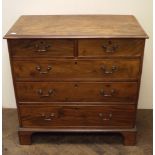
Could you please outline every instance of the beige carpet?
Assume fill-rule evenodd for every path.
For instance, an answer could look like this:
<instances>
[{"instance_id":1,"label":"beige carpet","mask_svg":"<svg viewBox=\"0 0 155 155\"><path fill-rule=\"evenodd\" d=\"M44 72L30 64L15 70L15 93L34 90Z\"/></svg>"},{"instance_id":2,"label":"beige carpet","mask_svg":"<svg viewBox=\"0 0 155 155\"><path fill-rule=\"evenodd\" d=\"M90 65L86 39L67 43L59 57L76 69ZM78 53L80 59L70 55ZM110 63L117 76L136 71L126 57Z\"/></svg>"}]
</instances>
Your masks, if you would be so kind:
<instances>
[{"instance_id":1,"label":"beige carpet","mask_svg":"<svg viewBox=\"0 0 155 155\"><path fill-rule=\"evenodd\" d=\"M33 145L27 146L19 145L17 134L18 122L16 111L15 109L3 109L3 155L152 155L152 110L138 110L137 129L138 127L137 146L123 146L122 141L122 136L115 134L80 134L52 134L42 133L34 134L33 139Z\"/></svg>"}]
</instances>

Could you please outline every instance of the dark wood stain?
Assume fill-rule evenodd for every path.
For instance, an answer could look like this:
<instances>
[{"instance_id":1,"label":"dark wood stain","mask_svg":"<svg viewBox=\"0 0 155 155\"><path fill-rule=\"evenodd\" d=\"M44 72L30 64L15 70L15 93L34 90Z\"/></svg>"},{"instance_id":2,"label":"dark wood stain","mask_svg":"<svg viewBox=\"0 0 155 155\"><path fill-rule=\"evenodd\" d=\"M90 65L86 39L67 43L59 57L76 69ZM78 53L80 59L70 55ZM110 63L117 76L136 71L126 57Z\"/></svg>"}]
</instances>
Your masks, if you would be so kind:
<instances>
[{"instance_id":1,"label":"dark wood stain","mask_svg":"<svg viewBox=\"0 0 155 155\"><path fill-rule=\"evenodd\" d=\"M135 106L131 105L124 105L126 106L120 105L122 106L114 105L109 106L105 105L107 106L20 106L21 115L22 121L22 127L31 127L46 128L44 127L51 128L65 128L68 126L72 127L73 126L84 128L86 127L91 129L91 126L96 126L96 127L100 126L103 128L132 128L134 127L135 113Z\"/></svg>"},{"instance_id":2,"label":"dark wood stain","mask_svg":"<svg viewBox=\"0 0 155 155\"><path fill-rule=\"evenodd\" d=\"M114 132L120 132L124 137L124 145L135 145L136 141L136 132L135 123L140 84L144 51L145 38L149 38L133 16L96 15L84 16L22 16L4 37L7 38L12 72L19 119L19 139L21 145L31 144L31 137L34 132Z\"/></svg>"},{"instance_id":3,"label":"dark wood stain","mask_svg":"<svg viewBox=\"0 0 155 155\"><path fill-rule=\"evenodd\" d=\"M111 57L109 58L116 57L130 57L137 56L137 57L141 56L141 51L143 51L144 45L145 40L143 39L80 39L79 42L79 57L88 57L86 56L95 57Z\"/></svg>"},{"instance_id":4,"label":"dark wood stain","mask_svg":"<svg viewBox=\"0 0 155 155\"><path fill-rule=\"evenodd\" d=\"M113 102L123 102L125 101L132 102L136 101L137 97L137 83L135 82L128 83L126 82L122 83L122 82L115 83L117 82L112 83L108 82L106 83L100 82L96 83L88 82L58 82L28 82L18 82L16 83L17 87L17 95L19 102L66 102L64 101L71 102L108 102L106 101ZM39 93L39 90L41 90L41 93Z\"/></svg>"},{"instance_id":5,"label":"dark wood stain","mask_svg":"<svg viewBox=\"0 0 155 155\"><path fill-rule=\"evenodd\" d=\"M50 39L52 40L46 39L47 40L41 39L24 39L20 40L10 40L10 44L13 58L14 57L47 57L47 58L51 56L66 57L73 57L74 45L74 40L60 39Z\"/></svg>"},{"instance_id":6,"label":"dark wood stain","mask_svg":"<svg viewBox=\"0 0 155 155\"><path fill-rule=\"evenodd\" d=\"M55 80L55 81L60 79L63 80L70 80L75 81L76 79L85 80L87 80L92 79L100 81L115 80L121 81L122 79L129 80L134 80L138 79L140 67L140 60L138 59L113 59L91 60L79 60L81 59L75 60L53 60L47 59L42 61L38 59L34 60L35 59L29 59L31 60L13 61L13 65L15 77L17 81L31 81L31 80L35 81L44 80L42 81L51 80ZM47 71L49 66L52 68L48 71ZM39 66L40 70L35 69ZM40 72L48 72L44 74ZM113 70L113 67L117 68Z\"/></svg>"}]
</instances>

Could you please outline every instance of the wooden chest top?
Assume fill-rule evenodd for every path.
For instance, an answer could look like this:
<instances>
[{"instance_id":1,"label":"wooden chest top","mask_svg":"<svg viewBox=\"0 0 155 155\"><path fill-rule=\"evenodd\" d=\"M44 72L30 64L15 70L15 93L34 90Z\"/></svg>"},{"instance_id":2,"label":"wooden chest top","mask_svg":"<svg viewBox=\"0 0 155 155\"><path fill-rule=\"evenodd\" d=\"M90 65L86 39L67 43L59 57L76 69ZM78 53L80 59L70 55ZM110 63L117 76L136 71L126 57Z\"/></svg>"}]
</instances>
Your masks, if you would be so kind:
<instances>
[{"instance_id":1,"label":"wooden chest top","mask_svg":"<svg viewBox=\"0 0 155 155\"><path fill-rule=\"evenodd\" d=\"M148 38L147 34L144 31L139 24L134 16L130 15L34 15L28 16L30 15L24 15L26 16L21 16L5 36L4 38L8 39L21 38Z\"/></svg>"}]
</instances>

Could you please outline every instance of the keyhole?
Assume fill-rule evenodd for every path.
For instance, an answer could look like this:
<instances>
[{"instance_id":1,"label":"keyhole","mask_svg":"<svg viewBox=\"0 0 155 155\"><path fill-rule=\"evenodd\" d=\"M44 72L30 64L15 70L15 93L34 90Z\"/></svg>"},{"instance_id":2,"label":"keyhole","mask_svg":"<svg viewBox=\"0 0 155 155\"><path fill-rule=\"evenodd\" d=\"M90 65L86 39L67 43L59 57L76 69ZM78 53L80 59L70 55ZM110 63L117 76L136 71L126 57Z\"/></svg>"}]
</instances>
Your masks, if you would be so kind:
<instances>
[{"instance_id":1,"label":"keyhole","mask_svg":"<svg viewBox=\"0 0 155 155\"><path fill-rule=\"evenodd\" d=\"M77 88L78 86L78 84L76 84L73 86Z\"/></svg>"},{"instance_id":2,"label":"keyhole","mask_svg":"<svg viewBox=\"0 0 155 155\"><path fill-rule=\"evenodd\" d=\"M77 64L77 61L75 61L75 64Z\"/></svg>"}]
</instances>

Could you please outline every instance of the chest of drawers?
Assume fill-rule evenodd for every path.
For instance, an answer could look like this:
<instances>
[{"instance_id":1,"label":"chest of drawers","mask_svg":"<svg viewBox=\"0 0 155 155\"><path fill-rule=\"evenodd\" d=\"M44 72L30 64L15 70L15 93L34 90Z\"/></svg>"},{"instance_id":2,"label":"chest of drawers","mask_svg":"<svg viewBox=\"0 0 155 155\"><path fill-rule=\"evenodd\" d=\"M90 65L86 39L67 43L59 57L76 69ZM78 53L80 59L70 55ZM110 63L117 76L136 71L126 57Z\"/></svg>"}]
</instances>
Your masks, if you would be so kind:
<instances>
[{"instance_id":1,"label":"chest of drawers","mask_svg":"<svg viewBox=\"0 0 155 155\"><path fill-rule=\"evenodd\" d=\"M133 16L112 15L70 16L39 16L21 16L18 20L5 36L4 38L7 39L13 78L19 121L19 136L20 144L31 144L31 135L35 132L117 132L123 135L125 145L134 145L136 141L136 113L142 68L143 57L145 41L148 37Z\"/></svg>"}]
</instances>

